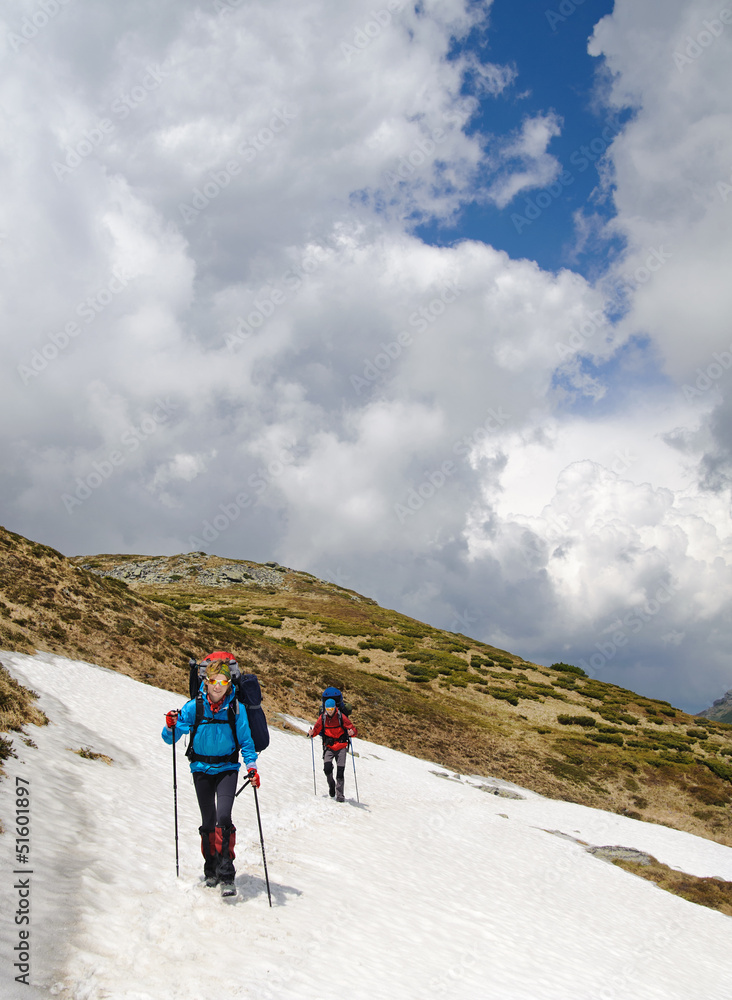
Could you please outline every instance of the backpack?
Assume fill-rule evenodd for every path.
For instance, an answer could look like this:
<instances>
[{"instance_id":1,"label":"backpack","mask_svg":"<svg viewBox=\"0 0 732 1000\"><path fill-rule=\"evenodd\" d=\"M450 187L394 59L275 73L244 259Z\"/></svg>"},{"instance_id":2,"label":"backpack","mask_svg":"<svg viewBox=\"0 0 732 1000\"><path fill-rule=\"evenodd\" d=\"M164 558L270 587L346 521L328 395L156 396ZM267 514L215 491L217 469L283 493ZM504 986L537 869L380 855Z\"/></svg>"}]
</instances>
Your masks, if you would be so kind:
<instances>
[{"instance_id":1,"label":"backpack","mask_svg":"<svg viewBox=\"0 0 732 1000\"><path fill-rule=\"evenodd\" d=\"M346 728L343 721L344 715L350 719L350 714L353 710L351 705L344 700L342 693L337 687L327 687L322 694L320 716L323 721L323 727L321 731L321 738L324 747L328 746L328 738L325 732L325 721L326 717L325 706L326 699L333 699L336 704L336 710L341 727ZM346 734L346 739L350 742L350 738Z\"/></svg>"},{"instance_id":2,"label":"backpack","mask_svg":"<svg viewBox=\"0 0 732 1000\"><path fill-rule=\"evenodd\" d=\"M256 674L241 674L235 659L231 658L226 660L231 672L232 684L236 694L236 701L245 708L253 743L257 754L268 747L270 738L265 714L261 706L262 697L260 685ZM189 750L192 745L195 732L203 716L203 697L200 692L200 685L211 662L224 657L211 657L199 663L193 659L189 659L189 698L197 700L196 719L189 738ZM238 744L235 727L238 704L229 706L229 721L237 748Z\"/></svg>"},{"instance_id":3,"label":"backpack","mask_svg":"<svg viewBox=\"0 0 732 1000\"><path fill-rule=\"evenodd\" d=\"M352 706L344 700L342 693L337 687L328 687L322 692L321 705L321 715L325 710L325 701L332 698L335 702L338 712L350 718L350 715L353 710Z\"/></svg>"}]
</instances>

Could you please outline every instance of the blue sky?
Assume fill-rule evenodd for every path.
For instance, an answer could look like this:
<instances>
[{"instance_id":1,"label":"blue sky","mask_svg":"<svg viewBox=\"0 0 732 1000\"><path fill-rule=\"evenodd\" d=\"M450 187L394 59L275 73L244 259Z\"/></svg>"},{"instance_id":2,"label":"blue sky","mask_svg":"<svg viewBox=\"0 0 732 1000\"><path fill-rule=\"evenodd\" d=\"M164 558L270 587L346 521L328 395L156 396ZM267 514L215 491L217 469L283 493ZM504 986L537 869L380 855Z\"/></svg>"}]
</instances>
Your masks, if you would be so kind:
<instances>
[{"instance_id":1,"label":"blue sky","mask_svg":"<svg viewBox=\"0 0 732 1000\"><path fill-rule=\"evenodd\" d=\"M517 131L528 115L553 113L561 120L560 130L547 149L562 165L557 186L549 185L550 204L545 208L546 197L536 206L536 196L544 187L517 195L506 207L467 202L454 226L441 226L434 223L418 227L417 232L425 241L442 245L461 238L480 239L516 257L529 257L550 271L569 266L585 275L603 268L610 248L607 244L579 247L573 213L590 209L605 218L613 210L606 197L599 196L598 162L628 115L611 113L601 104L606 72L603 62L587 54L587 42L596 22L612 11L613 4L604 0L588 0L580 5L561 5L563 10L573 10L565 16L559 12L560 3L549 7L544 0L523 0L519 4L498 0L491 6L487 25L473 31L468 39L455 45L456 56L471 50L483 59L513 68L517 75L502 94L482 98L479 113L472 118L467 131L489 137L501 137ZM469 78L464 86L469 90L472 82Z\"/></svg>"},{"instance_id":2,"label":"blue sky","mask_svg":"<svg viewBox=\"0 0 732 1000\"><path fill-rule=\"evenodd\" d=\"M732 17L711 0L623 0L561 4L424 0L420 4L273 0L165 0L114 5L81 0L43 10L24 0L0 15L1 89L7 157L0 164L0 358L0 500L5 526L71 555L110 552L169 554L201 549L227 557L276 561L325 577L434 625L470 634L540 663L588 661L598 676L695 710L732 688L732 626L730 248L732 197Z\"/></svg>"}]
</instances>

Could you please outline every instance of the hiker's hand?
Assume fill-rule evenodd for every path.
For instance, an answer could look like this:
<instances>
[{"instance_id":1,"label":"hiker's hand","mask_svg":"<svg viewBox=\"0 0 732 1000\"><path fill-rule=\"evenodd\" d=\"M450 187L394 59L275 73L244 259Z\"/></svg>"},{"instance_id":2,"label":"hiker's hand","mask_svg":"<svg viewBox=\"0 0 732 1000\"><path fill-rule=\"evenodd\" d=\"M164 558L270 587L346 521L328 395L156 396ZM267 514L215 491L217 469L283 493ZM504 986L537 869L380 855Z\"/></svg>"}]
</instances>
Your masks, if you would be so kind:
<instances>
[{"instance_id":1,"label":"hiker's hand","mask_svg":"<svg viewBox=\"0 0 732 1000\"><path fill-rule=\"evenodd\" d=\"M352 737L356 735L356 730L353 728L351 728L347 730L349 736Z\"/></svg>"},{"instance_id":2,"label":"hiker's hand","mask_svg":"<svg viewBox=\"0 0 732 1000\"><path fill-rule=\"evenodd\" d=\"M260 777L256 768L252 767L248 769L248 777L253 787L258 788L260 787L261 781Z\"/></svg>"},{"instance_id":3,"label":"hiker's hand","mask_svg":"<svg viewBox=\"0 0 732 1000\"><path fill-rule=\"evenodd\" d=\"M307 735L312 738L313 736L313 727L309 727L311 728L309 729Z\"/></svg>"},{"instance_id":4,"label":"hiker's hand","mask_svg":"<svg viewBox=\"0 0 732 1000\"><path fill-rule=\"evenodd\" d=\"M171 710L166 715L166 726L171 729L177 724L178 716L178 710Z\"/></svg>"}]
</instances>

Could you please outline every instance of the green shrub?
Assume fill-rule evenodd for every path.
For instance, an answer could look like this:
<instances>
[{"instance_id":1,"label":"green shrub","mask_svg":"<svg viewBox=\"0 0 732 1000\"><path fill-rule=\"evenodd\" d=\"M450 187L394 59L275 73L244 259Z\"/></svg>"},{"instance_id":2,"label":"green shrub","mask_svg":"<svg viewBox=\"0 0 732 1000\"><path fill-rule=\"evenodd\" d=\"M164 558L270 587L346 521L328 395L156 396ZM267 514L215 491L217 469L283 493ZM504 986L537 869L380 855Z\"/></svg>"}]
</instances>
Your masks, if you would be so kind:
<instances>
[{"instance_id":1,"label":"green shrub","mask_svg":"<svg viewBox=\"0 0 732 1000\"><path fill-rule=\"evenodd\" d=\"M470 665L475 669L479 669L483 667L491 667L493 661L485 657L474 654L471 654L470 659Z\"/></svg>"},{"instance_id":2,"label":"green shrub","mask_svg":"<svg viewBox=\"0 0 732 1000\"><path fill-rule=\"evenodd\" d=\"M358 644L359 649L363 650L370 649L380 649L387 652L393 652L395 649L395 640L384 638L376 638L360 641Z\"/></svg>"},{"instance_id":3,"label":"green shrub","mask_svg":"<svg viewBox=\"0 0 732 1000\"><path fill-rule=\"evenodd\" d=\"M699 762L702 763L710 770L719 777L726 781L732 783L732 766L712 759L705 759Z\"/></svg>"},{"instance_id":4,"label":"green shrub","mask_svg":"<svg viewBox=\"0 0 732 1000\"><path fill-rule=\"evenodd\" d=\"M420 664L409 664L405 669L408 675L408 679L414 680L418 678L420 679L431 680L438 676L437 671Z\"/></svg>"},{"instance_id":5,"label":"green shrub","mask_svg":"<svg viewBox=\"0 0 732 1000\"><path fill-rule=\"evenodd\" d=\"M362 625L354 623L346 622L335 619L319 618L318 622L323 630L335 635L353 637L365 635L370 633L370 626L366 624Z\"/></svg>"},{"instance_id":6,"label":"green shrub","mask_svg":"<svg viewBox=\"0 0 732 1000\"><path fill-rule=\"evenodd\" d=\"M280 619L269 617L258 618L253 619L252 623L263 627L274 628L282 628L282 623ZM218 616L223 617L223 614Z\"/></svg>"},{"instance_id":7,"label":"green shrub","mask_svg":"<svg viewBox=\"0 0 732 1000\"><path fill-rule=\"evenodd\" d=\"M518 697L514 691L508 691L496 688L489 688L487 692L496 699L500 700L504 700L517 707L519 701Z\"/></svg>"},{"instance_id":8,"label":"green shrub","mask_svg":"<svg viewBox=\"0 0 732 1000\"><path fill-rule=\"evenodd\" d=\"M593 717L587 716L577 715L559 714L557 721L562 725L577 725L588 728L596 726L596 721Z\"/></svg>"},{"instance_id":9,"label":"green shrub","mask_svg":"<svg viewBox=\"0 0 732 1000\"><path fill-rule=\"evenodd\" d=\"M693 727L686 730L687 736L691 737L697 740L703 741L708 739L708 733L703 729L695 728Z\"/></svg>"},{"instance_id":10,"label":"green shrub","mask_svg":"<svg viewBox=\"0 0 732 1000\"><path fill-rule=\"evenodd\" d=\"M541 701L540 695L535 691L525 687L518 687L514 690L520 699Z\"/></svg>"},{"instance_id":11,"label":"green shrub","mask_svg":"<svg viewBox=\"0 0 732 1000\"><path fill-rule=\"evenodd\" d=\"M619 712L604 707L597 709L599 715L607 721L614 723L624 723L628 725L638 725L640 719L627 713Z\"/></svg>"},{"instance_id":12,"label":"green shrub","mask_svg":"<svg viewBox=\"0 0 732 1000\"><path fill-rule=\"evenodd\" d=\"M574 674L581 677L587 677L586 673L582 668L561 662L559 662L551 665L550 669L562 672Z\"/></svg>"}]
</instances>

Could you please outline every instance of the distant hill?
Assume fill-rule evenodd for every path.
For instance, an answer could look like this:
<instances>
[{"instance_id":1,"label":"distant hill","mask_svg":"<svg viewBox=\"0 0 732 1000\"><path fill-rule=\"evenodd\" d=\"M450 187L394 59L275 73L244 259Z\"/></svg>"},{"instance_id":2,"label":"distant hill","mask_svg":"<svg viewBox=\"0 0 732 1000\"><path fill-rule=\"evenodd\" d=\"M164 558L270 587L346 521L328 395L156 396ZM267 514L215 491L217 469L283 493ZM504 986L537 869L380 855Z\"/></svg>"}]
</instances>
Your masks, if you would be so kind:
<instances>
[{"instance_id":1,"label":"distant hill","mask_svg":"<svg viewBox=\"0 0 732 1000\"><path fill-rule=\"evenodd\" d=\"M697 716L724 723L732 724L732 690L728 690L724 696L714 701L712 706L698 713Z\"/></svg>"},{"instance_id":2,"label":"distant hill","mask_svg":"<svg viewBox=\"0 0 732 1000\"><path fill-rule=\"evenodd\" d=\"M732 726L711 718L690 716L668 704L591 678L572 664L539 665L464 635L437 629L377 604L374 600L292 568L194 553L169 557L108 554L67 558L52 549L0 528L0 648L31 652L37 649L108 666L148 683L181 693L187 691L188 659L221 648L231 650L243 666L259 674L270 724L284 726L283 714L315 719L321 690L330 683L341 687L354 707L354 716L363 737L459 771L505 778L544 794L675 827L732 845ZM16 728L5 709L12 696L0 697L0 728Z\"/></svg>"}]
</instances>

